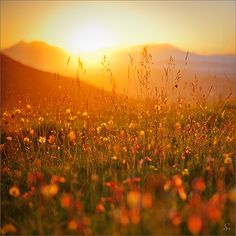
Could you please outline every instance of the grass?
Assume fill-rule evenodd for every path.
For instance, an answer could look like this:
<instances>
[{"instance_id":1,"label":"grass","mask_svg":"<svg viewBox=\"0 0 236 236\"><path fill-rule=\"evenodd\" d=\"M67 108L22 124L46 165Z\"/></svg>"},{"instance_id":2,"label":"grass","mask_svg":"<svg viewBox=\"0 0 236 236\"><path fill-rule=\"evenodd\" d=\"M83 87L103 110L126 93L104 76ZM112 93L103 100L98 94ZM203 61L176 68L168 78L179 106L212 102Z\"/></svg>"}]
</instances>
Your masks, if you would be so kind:
<instances>
[{"instance_id":1,"label":"grass","mask_svg":"<svg viewBox=\"0 0 236 236\"><path fill-rule=\"evenodd\" d=\"M180 96L175 103L169 103L163 91L160 96L152 99L149 93L151 74L151 58L146 49L143 52L143 60L138 73L139 86L145 91L143 100L120 99L115 90L115 81L112 77L111 69L104 66L108 71L113 90L111 101L107 102L105 97L101 97L101 105L90 109L88 105L77 108L66 101L56 109L41 107L23 103L2 113L1 144L1 234L25 234L60 235L64 234L103 235L137 234L141 235L186 235L190 234L217 235L227 234L232 236L235 232L235 205L236 199L235 176L235 104L228 100L210 103L205 100L186 103ZM166 78L171 69L167 67Z\"/></svg>"}]
</instances>

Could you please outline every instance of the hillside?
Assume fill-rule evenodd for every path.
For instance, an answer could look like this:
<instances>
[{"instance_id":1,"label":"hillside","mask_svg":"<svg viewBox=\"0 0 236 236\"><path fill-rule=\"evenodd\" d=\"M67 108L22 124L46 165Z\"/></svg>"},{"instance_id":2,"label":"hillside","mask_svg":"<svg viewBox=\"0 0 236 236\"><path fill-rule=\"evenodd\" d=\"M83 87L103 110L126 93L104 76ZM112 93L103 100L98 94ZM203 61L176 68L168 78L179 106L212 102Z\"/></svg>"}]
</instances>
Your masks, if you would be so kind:
<instances>
[{"instance_id":1,"label":"hillside","mask_svg":"<svg viewBox=\"0 0 236 236\"><path fill-rule=\"evenodd\" d=\"M99 96L109 96L109 93L103 92L103 93L97 88L80 81L73 78L62 76L56 73L52 73L46 72L41 71L22 64L6 56L1 54L0 56L1 60L1 102L2 108L16 105L19 100L24 101L31 103L40 104L46 106L51 102L56 101L60 106L60 102L66 101L71 102L76 105L88 104L88 101L93 101L89 104L96 106Z\"/></svg>"}]
</instances>

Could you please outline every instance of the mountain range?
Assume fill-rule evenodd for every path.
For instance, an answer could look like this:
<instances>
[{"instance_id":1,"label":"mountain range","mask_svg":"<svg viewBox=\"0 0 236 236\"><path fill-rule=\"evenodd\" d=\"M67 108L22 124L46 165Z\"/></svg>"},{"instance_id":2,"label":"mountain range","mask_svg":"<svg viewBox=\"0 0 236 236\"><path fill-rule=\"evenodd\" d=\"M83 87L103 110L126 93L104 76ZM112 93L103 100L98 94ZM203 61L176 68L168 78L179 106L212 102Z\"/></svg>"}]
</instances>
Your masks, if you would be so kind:
<instances>
[{"instance_id":1,"label":"mountain range","mask_svg":"<svg viewBox=\"0 0 236 236\"><path fill-rule=\"evenodd\" d=\"M22 94L27 93L27 86L32 83L36 86L35 81L44 87L49 88L49 83L52 83L55 73L60 75L61 81L65 81L63 88L68 90L68 82L78 77L80 81L94 89L96 87L101 89L110 90L115 86L118 93L125 93L133 96L137 96L141 93L138 76L142 69L143 49L146 45L138 45L127 48L106 51L100 50L90 54L87 58L91 57L96 58L96 63L91 64L87 63L83 63L83 68L78 66L78 58L71 55L62 49L40 41L28 42L21 41L11 47L1 51L1 74L2 80L7 79L2 84L2 96L8 96L5 90L10 83L11 79L5 77L14 77L18 73L18 79L14 78L15 87L7 91L22 91ZM146 46L148 54L151 55L149 86L153 94L154 88L161 90L165 85L165 90L172 94L172 91L178 79L178 91L189 90L193 82L197 80L206 94L213 85L210 96L214 96L227 93L230 91L235 91L236 67L236 59L235 55L214 55L208 56L200 55L187 51L181 50L168 44L151 44ZM106 55L106 65L105 72L101 62ZM79 62L86 58L86 54L80 54ZM27 85L24 89L18 89L22 84ZM166 74L167 67L170 71L167 79ZM112 79L107 71L108 68L112 74ZM30 74L35 75L28 81ZM37 88L31 87L31 92ZM10 69L6 75L7 68ZM22 71L17 71L20 67Z\"/></svg>"}]
</instances>

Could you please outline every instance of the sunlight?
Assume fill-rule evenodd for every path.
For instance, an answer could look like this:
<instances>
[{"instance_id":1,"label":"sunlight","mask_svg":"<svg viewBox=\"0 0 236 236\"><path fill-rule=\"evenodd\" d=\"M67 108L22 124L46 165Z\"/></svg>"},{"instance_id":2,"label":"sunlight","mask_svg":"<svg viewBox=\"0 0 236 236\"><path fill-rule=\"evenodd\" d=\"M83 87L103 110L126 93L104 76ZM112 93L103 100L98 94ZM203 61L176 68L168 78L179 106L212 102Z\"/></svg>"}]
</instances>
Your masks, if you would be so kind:
<instances>
[{"instance_id":1,"label":"sunlight","mask_svg":"<svg viewBox=\"0 0 236 236\"><path fill-rule=\"evenodd\" d=\"M107 47L111 45L112 45L112 38L110 34L105 29L98 25L94 24L90 24L88 25L83 26L85 27L76 28L70 33L68 35L68 40L67 38L65 49L71 53L75 54L76 55L81 52L90 52L99 49Z\"/></svg>"}]
</instances>

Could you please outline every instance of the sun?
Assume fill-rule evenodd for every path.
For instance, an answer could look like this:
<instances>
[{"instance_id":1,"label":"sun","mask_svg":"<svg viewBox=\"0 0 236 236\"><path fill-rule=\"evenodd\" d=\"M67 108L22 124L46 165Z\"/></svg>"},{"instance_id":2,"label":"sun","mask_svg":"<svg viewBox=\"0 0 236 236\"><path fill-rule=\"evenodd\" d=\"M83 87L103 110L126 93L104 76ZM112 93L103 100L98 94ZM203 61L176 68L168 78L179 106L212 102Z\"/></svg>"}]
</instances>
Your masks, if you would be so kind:
<instances>
[{"instance_id":1,"label":"sun","mask_svg":"<svg viewBox=\"0 0 236 236\"><path fill-rule=\"evenodd\" d=\"M94 24L92 25L86 25L83 27L76 28L74 29L69 33L68 32L68 37L66 41L66 47L65 45L66 50L75 55L80 53L83 52L89 52L94 51L98 49L108 47L112 45L112 39L111 34L99 25Z\"/></svg>"}]
</instances>

